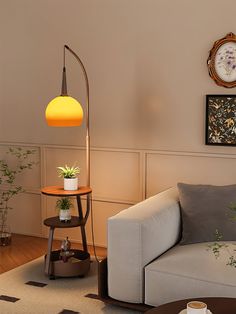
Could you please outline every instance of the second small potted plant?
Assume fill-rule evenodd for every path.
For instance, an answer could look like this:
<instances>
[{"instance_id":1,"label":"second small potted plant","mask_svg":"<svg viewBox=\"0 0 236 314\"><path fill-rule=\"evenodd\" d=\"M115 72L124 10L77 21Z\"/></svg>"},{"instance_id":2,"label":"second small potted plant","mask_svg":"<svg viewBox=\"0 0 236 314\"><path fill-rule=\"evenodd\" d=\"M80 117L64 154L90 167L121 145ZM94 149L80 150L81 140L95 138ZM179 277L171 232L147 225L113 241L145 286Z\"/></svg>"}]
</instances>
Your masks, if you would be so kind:
<instances>
[{"instance_id":1,"label":"second small potted plant","mask_svg":"<svg viewBox=\"0 0 236 314\"><path fill-rule=\"evenodd\" d=\"M65 222L70 222L71 218L71 213L70 209L73 208L73 203L70 197L63 197L59 199L58 199L56 203L56 207L59 211L59 217L60 221Z\"/></svg>"},{"instance_id":2,"label":"second small potted plant","mask_svg":"<svg viewBox=\"0 0 236 314\"><path fill-rule=\"evenodd\" d=\"M77 174L81 173L80 172L80 168L78 166L74 166L70 167L66 165L64 166L66 167L57 167L59 173L59 177L63 177L64 179L64 190L68 190L70 191L77 190L78 188L78 179Z\"/></svg>"}]
</instances>

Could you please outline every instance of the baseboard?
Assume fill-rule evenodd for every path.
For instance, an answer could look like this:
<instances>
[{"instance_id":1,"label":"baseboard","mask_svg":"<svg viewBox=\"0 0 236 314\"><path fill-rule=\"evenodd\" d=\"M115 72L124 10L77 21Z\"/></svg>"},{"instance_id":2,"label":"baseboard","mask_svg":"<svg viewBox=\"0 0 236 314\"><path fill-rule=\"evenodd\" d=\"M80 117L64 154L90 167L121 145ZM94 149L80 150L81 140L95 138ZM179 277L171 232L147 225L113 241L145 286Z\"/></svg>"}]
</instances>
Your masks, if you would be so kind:
<instances>
[{"instance_id":1,"label":"baseboard","mask_svg":"<svg viewBox=\"0 0 236 314\"><path fill-rule=\"evenodd\" d=\"M42 234L34 233L20 232L18 232L12 231L13 236L15 233L16 235L29 236L40 238L46 238L48 237L44 237Z\"/></svg>"}]
</instances>

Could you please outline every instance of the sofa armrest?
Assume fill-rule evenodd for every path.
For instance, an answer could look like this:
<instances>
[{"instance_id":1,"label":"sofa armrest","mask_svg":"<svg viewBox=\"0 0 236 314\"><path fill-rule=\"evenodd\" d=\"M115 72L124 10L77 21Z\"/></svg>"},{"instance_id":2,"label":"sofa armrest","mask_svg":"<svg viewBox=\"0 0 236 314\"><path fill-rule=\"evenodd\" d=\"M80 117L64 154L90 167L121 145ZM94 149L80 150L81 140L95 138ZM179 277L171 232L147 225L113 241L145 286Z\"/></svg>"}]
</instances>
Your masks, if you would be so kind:
<instances>
[{"instance_id":1,"label":"sofa armrest","mask_svg":"<svg viewBox=\"0 0 236 314\"><path fill-rule=\"evenodd\" d=\"M109 296L118 300L135 303L142 303L144 298L143 285L144 287L144 267L154 259L176 244L179 238L180 230L180 212L177 189L171 188L129 208L108 219L108 292Z\"/></svg>"}]
</instances>

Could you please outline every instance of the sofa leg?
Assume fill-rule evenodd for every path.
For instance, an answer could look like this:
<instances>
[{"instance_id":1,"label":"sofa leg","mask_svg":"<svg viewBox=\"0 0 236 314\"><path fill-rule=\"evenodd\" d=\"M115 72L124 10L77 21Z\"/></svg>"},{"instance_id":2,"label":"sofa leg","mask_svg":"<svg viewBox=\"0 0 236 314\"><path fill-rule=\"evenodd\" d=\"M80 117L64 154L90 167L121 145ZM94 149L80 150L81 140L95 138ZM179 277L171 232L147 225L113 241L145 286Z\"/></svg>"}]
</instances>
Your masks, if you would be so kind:
<instances>
[{"instance_id":1,"label":"sofa leg","mask_svg":"<svg viewBox=\"0 0 236 314\"><path fill-rule=\"evenodd\" d=\"M108 297L108 293L107 270L107 258L104 259L99 261L98 264L98 295L100 298L104 298Z\"/></svg>"}]
</instances>

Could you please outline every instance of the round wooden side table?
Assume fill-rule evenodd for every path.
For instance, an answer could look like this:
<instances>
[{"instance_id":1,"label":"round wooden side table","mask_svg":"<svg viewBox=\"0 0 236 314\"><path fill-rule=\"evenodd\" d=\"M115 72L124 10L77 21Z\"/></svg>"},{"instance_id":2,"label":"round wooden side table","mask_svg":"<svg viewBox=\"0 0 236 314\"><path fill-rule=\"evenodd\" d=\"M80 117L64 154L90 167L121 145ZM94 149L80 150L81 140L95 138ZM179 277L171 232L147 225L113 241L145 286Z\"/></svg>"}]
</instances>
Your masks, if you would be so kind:
<instances>
[{"instance_id":1,"label":"round wooden side table","mask_svg":"<svg viewBox=\"0 0 236 314\"><path fill-rule=\"evenodd\" d=\"M235 314L236 312L236 298L216 297L205 297L201 298L196 298L181 300L164 304L149 310L144 313L149 314L176 314L180 313L183 309L187 309L186 308L187 303L193 300L196 300L201 301L207 304L208 309L213 313L211 314Z\"/></svg>"},{"instance_id":2,"label":"round wooden side table","mask_svg":"<svg viewBox=\"0 0 236 314\"><path fill-rule=\"evenodd\" d=\"M50 217L44 220L44 225L50 227L48 243L48 248L46 257L45 262L45 273L50 276L65 276L82 275L88 271L90 262L90 256L88 252L86 236L85 227L90 211L90 199L92 191L93 190L89 187L80 186L77 190L72 191L68 191L64 190L62 186L49 186L41 189L42 194L49 196L55 196L59 197L74 196L77 200L78 216L72 216L70 222L61 222L58 216L54 217ZM59 253L61 251L52 251L52 246L54 231L57 228L73 228L76 227L80 227L82 240L83 250L72 250L74 255L80 259L81 259L80 265L75 265L80 267L80 269L74 265L71 262L71 265L63 265L64 262L58 263ZM86 211L84 216L83 214L81 200L82 195L87 195L86 204Z\"/></svg>"}]
</instances>

